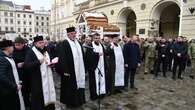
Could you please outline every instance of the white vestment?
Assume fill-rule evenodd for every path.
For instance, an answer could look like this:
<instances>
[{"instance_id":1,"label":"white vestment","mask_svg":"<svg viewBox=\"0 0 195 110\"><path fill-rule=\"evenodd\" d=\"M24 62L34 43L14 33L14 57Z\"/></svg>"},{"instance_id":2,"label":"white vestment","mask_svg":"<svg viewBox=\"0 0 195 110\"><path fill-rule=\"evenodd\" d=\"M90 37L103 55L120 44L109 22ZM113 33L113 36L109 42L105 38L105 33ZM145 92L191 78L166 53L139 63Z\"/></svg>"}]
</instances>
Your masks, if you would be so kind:
<instances>
[{"instance_id":1,"label":"white vestment","mask_svg":"<svg viewBox=\"0 0 195 110\"><path fill-rule=\"evenodd\" d=\"M104 55L103 55L101 56L100 56L99 60L98 65L95 71L96 86L96 92L98 95L101 94L106 94L106 90L105 79L105 73L104 62L105 64L104 59ZM103 48L101 44L97 45L93 42L92 41L92 45L94 49L94 52L99 53L103 53ZM100 94L99 91L99 83L98 85L99 82L100 80ZM99 75L99 74L99 69L101 73L101 75Z\"/></svg>"},{"instance_id":2,"label":"white vestment","mask_svg":"<svg viewBox=\"0 0 195 110\"><path fill-rule=\"evenodd\" d=\"M5 57L10 63L11 64L14 77L16 84L19 85L20 83L20 82L17 70L14 60L11 58ZM19 90L18 93L20 104L20 110L25 110L25 107L23 98L21 90Z\"/></svg>"},{"instance_id":3,"label":"white vestment","mask_svg":"<svg viewBox=\"0 0 195 110\"><path fill-rule=\"evenodd\" d=\"M83 58L82 48L78 41L77 40L73 41L68 38L66 38L70 45L73 56L74 64L75 74L76 76L77 86L78 90L80 88L85 88L85 70Z\"/></svg>"},{"instance_id":4,"label":"white vestment","mask_svg":"<svg viewBox=\"0 0 195 110\"><path fill-rule=\"evenodd\" d=\"M124 86L124 59L122 49L120 45L116 46L112 43L110 44L113 46L115 58L115 65L116 63L115 72L115 84L113 85L118 86Z\"/></svg>"},{"instance_id":5,"label":"white vestment","mask_svg":"<svg viewBox=\"0 0 195 110\"><path fill-rule=\"evenodd\" d=\"M57 102L56 101L56 96L54 84L52 70L50 69L52 68L47 65L50 64L50 58L48 53L46 51L44 55L39 51L38 51L36 47L33 47L32 49L39 61L40 60L44 58L46 60L41 64L40 68L42 81L42 88L44 99L44 104L47 105L53 103Z\"/></svg>"}]
</instances>

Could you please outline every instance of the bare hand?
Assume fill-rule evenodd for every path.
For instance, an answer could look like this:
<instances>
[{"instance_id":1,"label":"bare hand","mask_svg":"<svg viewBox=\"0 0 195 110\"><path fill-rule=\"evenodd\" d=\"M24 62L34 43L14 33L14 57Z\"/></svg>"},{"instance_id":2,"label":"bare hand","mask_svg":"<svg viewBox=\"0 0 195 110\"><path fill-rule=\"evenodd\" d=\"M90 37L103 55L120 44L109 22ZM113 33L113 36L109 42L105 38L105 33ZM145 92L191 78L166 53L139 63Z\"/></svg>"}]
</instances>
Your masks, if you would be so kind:
<instances>
[{"instance_id":1,"label":"bare hand","mask_svg":"<svg viewBox=\"0 0 195 110\"><path fill-rule=\"evenodd\" d=\"M128 67L128 64L125 64L125 67Z\"/></svg>"},{"instance_id":2,"label":"bare hand","mask_svg":"<svg viewBox=\"0 0 195 110\"><path fill-rule=\"evenodd\" d=\"M140 65L142 64L138 63L138 67L142 66Z\"/></svg>"},{"instance_id":3,"label":"bare hand","mask_svg":"<svg viewBox=\"0 0 195 110\"><path fill-rule=\"evenodd\" d=\"M24 64L24 62L19 63L17 64L18 68L22 68Z\"/></svg>"},{"instance_id":4,"label":"bare hand","mask_svg":"<svg viewBox=\"0 0 195 110\"><path fill-rule=\"evenodd\" d=\"M162 57L164 58L165 56L163 53Z\"/></svg>"},{"instance_id":5,"label":"bare hand","mask_svg":"<svg viewBox=\"0 0 195 110\"><path fill-rule=\"evenodd\" d=\"M20 91L22 89L22 85L18 84L20 85L17 85L17 91Z\"/></svg>"},{"instance_id":6,"label":"bare hand","mask_svg":"<svg viewBox=\"0 0 195 110\"><path fill-rule=\"evenodd\" d=\"M181 57L181 53L178 53L177 56L180 57Z\"/></svg>"}]
</instances>

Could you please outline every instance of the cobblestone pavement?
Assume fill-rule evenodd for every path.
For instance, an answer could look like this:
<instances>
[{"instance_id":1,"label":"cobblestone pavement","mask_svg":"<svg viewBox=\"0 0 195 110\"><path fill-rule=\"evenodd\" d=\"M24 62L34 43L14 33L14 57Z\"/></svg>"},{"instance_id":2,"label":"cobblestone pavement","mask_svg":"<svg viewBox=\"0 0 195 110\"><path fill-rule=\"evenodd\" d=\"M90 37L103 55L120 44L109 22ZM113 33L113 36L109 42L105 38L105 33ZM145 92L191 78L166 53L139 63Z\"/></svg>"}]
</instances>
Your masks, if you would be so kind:
<instances>
[{"instance_id":1,"label":"cobblestone pavement","mask_svg":"<svg viewBox=\"0 0 195 110\"><path fill-rule=\"evenodd\" d=\"M171 73L168 73L168 77L166 78L165 78L161 76L160 75L158 79L154 79L153 75L149 74L145 75L140 72L136 77L136 81L135 83L138 90L133 90L129 89L128 91L123 91L123 93L108 96L101 100L101 110L195 110L195 79L191 79L187 76L189 76L188 72L184 74L184 79L182 80L177 80L175 81L171 79ZM72 109L75 110L98 110L98 102L96 101L90 101L89 98L89 92L87 88L86 92L86 96L87 102L83 107L76 109ZM58 99L59 101L59 84L60 80L58 75L54 75L55 77L56 85L57 89ZM73 110L71 109L66 109L63 105L58 103L57 106L57 110Z\"/></svg>"}]
</instances>

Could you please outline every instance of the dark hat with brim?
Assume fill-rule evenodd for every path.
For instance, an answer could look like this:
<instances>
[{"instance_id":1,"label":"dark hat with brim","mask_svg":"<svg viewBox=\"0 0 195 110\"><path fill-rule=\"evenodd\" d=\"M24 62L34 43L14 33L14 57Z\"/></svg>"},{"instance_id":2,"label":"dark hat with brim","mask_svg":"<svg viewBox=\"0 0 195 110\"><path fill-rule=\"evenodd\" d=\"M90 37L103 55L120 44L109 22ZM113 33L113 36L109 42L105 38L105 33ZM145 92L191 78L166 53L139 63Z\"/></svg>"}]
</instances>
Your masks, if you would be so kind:
<instances>
[{"instance_id":1,"label":"dark hat with brim","mask_svg":"<svg viewBox=\"0 0 195 110\"><path fill-rule=\"evenodd\" d=\"M75 32L75 27L68 27L70 28L66 28L67 33L71 32Z\"/></svg>"},{"instance_id":2,"label":"dark hat with brim","mask_svg":"<svg viewBox=\"0 0 195 110\"><path fill-rule=\"evenodd\" d=\"M38 35L32 39L34 39L34 42L43 41L43 39L44 41L43 36L40 36Z\"/></svg>"},{"instance_id":3,"label":"dark hat with brim","mask_svg":"<svg viewBox=\"0 0 195 110\"><path fill-rule=\"evenodd\" d=\"M10 40L2 40L4 41L0 41L0 49L3 49L4 48L13 46L13 42Z\"/></svg>"}]
</instances>

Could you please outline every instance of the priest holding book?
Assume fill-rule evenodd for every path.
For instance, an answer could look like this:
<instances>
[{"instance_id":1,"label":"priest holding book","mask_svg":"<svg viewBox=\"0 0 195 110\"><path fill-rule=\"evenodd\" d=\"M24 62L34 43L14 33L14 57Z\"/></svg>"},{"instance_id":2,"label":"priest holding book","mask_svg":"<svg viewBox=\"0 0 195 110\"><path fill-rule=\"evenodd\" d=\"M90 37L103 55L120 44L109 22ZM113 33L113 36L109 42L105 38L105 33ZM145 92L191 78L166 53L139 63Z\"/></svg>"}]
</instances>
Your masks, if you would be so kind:
<instances>
[{"instance_id":1,"label":"priest holding book","mask_svg":"<svg viewBox=\"0 0 195 110\"><path fill-rule=\"evenodd\" d=\"M29 50L27 54L24 62L24 66L27 68L30 75L31 87L31 110L55 110L56 95L54 85L53 76L51 68L51 64L52 64L48 53L45 48L45 43L43 39L43 36L37 36L35 37L34 38L34 46Z\"/></svg>"}]
</instances>

